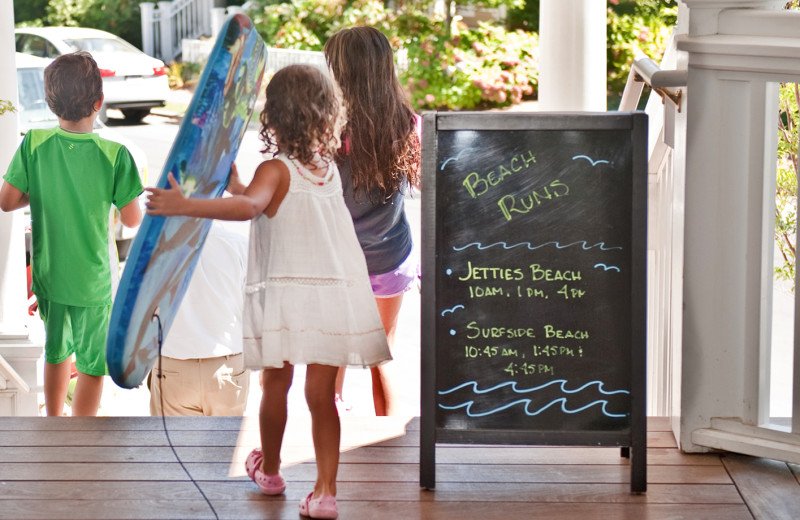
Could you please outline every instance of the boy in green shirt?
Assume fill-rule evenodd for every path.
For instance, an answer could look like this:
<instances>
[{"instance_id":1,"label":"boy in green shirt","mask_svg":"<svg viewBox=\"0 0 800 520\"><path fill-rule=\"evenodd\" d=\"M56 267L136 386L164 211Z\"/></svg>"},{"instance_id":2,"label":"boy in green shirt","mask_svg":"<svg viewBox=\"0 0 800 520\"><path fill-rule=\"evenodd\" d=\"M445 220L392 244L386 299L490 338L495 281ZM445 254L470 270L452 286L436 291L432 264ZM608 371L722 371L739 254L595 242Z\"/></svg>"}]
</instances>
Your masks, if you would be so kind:
<instances>
[{"instance_id":1,"label":"boy in green shirt","mask_svg":"<svg viewBox=\"0 0 800 520\"><path fill-rule=\"evenodd\" d=\"M70 378L70 359L74 351L79 375L72 402L72 415L97 415L106 370L105 349L112 298L112 256L116 252L110 218L111 204L119 208L122 224L133 228L143 220L138 198L143 189L133 158L124 146L101 138L93 133L93 125L103 102L102 80L95 60L85 51L58 56L45 70L45 89L47 104L60 120L57 128L28 131L8 167L0 193L0 210L10 211L30 205L32 232L31 264L33 285L46 331L44 383L45 405L48 416L62 416Z\"/></svg>"}]
</instances>

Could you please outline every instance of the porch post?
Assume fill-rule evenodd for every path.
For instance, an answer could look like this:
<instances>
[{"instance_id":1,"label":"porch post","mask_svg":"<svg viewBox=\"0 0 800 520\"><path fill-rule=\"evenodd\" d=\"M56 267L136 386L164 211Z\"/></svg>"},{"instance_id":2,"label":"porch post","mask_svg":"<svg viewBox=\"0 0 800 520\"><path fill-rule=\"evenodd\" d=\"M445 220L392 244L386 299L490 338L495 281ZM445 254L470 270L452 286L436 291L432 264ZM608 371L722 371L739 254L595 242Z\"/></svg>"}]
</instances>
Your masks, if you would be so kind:
<instances>
[{"instance_id":1,"label":"porch post","mask_svg":"<svg viewBox=\"0 0 800 520\"><path fill-rule=\"evenodd\" d=\"M606 2L594 0L540 0L540 57L538 109L544 111L606 111L606 24Z\"/></svg>"},{"instance_id":2,"label":"porch post","mask_svg":"<svg viewBox=\"0 0 800 520\"><path fill-rule=\"evenodd\" d=\"M44 349L29 340L26 324L27 291L26 287L23 221L20 214L22 209L11 213L0 212L0 416L11 415L38 415L37 391L38 387L37 363ZM10 101L18 108L17 81L15 61L13 0L0 0L0 77L7 78L0 83L0 100ZM18 144L17 114L8 112L0 116L0 175L5 173Z\"/></svg>"},{"instance_id":3,"label":"porch post","mask_svg":"<svg viewBox=\"0 0 800 520\"><path fill-rule=\"evenodd\" d=\"M678 49L688 53L688 95L686 109L686 149L685 214L682 340L680 415L676 435L683 451L704 451L710 447L720 447L708 432L719 418L732 418L744 425L759 425L759 400L764 388L762 347L770 340L767 316L771 316L771 287L763 277L771 275L771 234L766 224L774 215L777 109L777 82L800 76L800 60L796 58L798 18L788 13L767 13L782 8L784 0L682 0L689 12L689 34L678 41ZM784 36L775 21L788 19L793 26Z\"/></svg>"},{"instance_id":4,"label":"porch post","mask_svg":"<svg viewBox=\"0 0 800 520\"><path fill-rule=\"evenodd\" d=\"M17 212L10 213L0 212L0 338L15 337L27 337L25 326L26 291L24 239L23 223ZM0 68L0 77L7 78L0 83L0 100L10 101L18 108L16 65L15 60L13 4L12 0L0 0ZM0 116L0 177L4 175L16 149L18 143L17 122L16 113L8 112Z\"/></svg>"}]
</instances>

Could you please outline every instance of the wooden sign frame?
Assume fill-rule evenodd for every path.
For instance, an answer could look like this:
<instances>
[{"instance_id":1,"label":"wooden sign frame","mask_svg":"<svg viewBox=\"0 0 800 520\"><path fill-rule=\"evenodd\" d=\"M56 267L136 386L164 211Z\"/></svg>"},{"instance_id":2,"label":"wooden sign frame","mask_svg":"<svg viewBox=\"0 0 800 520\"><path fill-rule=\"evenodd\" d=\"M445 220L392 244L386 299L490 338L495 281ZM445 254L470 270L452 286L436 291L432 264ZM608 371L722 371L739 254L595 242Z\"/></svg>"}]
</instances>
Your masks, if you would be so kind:
<instances>
[{"instance_id":1,"label":"wooden sign frame","mask_svg":"<svg viewBox=\"0 0 800 520\"><path fill-rule=\"evenodd\" d=\"M435 487L435 448L437 443L460 443L533 445L619 446L623 456L630 457L631 477L631 493L646 492L646 298L647 212L647 116L643 113L506 113L430 112L423 114L422 237L421 394L420 485L428 490ZM451 302L439 302L439 283L448 283L436 262L440 254L437 227L440 212L448 210L440 206L444 194L437 192L443 162L440 157L440 134L447 132L505 132L512 136L514 132L531 130L573 133L613 130L627 135L627 142L619 143L626 153L630 152L629 162L631 166L629 191L630 233L629 275L631 321L622 325L630 335L629 380L629 427L611 431L549 428L540 430L512 428L470 427L467 417L457 429L436 423L439 404L437 373L437 348L444 348L441 339L437 340L437 327L443 326L440 310Z\"/></svg>"}]
</instances>

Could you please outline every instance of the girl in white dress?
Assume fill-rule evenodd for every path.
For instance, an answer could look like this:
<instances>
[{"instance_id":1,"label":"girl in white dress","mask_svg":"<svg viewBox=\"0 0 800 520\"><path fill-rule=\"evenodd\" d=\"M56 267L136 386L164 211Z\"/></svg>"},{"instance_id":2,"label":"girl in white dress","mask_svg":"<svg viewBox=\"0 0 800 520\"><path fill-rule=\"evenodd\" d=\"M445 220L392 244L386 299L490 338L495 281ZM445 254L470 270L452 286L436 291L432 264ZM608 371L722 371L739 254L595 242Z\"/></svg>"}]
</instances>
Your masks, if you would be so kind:
<instances>
[{"instance_id":1,"label":"girl in white dress","mask_svg":"<svg viewBox=\"0 0 800 520\"><path fill-rule=\"evenodd\" d=\"M260 424L262 450L253 450L246 462L247 473L265 494L281 494L286 487L280 472L280 452L287 416L287 397L295 364L307 364L305 393L311 416L318 475L314 489L300 504L300 513L313 518L337 518L336 481L339 454L340 424L334 398L338 367L351 365L370 368L391 359L385 335L371 290L366 263L343 199L341 181L333 156L339 147L344 115L340 94L335 84L316 68L296 64L278 71L268 85L260 135L265 144L265 152L275 156L259 165L249 186L242 185L234 166L228 188L232 196L218 199L185 198L176 179L170 174L171 189L149 188L148 213L152 215L180 215L230 220L252 219L244 316L244 358L246 367L263 370Z\"/></svg>"}]
</instances>

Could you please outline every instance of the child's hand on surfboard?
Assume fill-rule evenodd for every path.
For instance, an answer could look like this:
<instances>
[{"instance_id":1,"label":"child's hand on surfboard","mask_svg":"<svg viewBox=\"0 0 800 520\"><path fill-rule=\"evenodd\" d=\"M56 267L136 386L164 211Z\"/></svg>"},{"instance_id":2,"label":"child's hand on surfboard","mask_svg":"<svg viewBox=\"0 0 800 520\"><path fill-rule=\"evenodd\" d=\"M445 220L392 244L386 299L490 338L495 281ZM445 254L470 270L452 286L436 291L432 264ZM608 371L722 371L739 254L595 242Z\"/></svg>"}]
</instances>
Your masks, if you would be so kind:
<instances>
[{"instance_id":1,"label":"child's hand on surfboard","mask_svg":"<svg viewBox=\"0 0 800 520\"><path fill-rule=\"evenodd\" d=\"M236 163L232 163L226 191L233 195L239 195L244 193L246 186L242 183L238 174L238 170L235 164Z\"/></svg>"},{"instance_id":2,"label":"child's hand on surfboard","mask_svg":"<svg viewBox=\"0 0 800 520\"><path fill-rule=\"evenodd\" d=\"M165 189L152 187L144 188L148 192L148 199L146 205L148 214L159 216L171 216L184 214L182 209L185 198L180 185L171 172L168 175L169 189Z\"/></svg>"}]
</instances>

